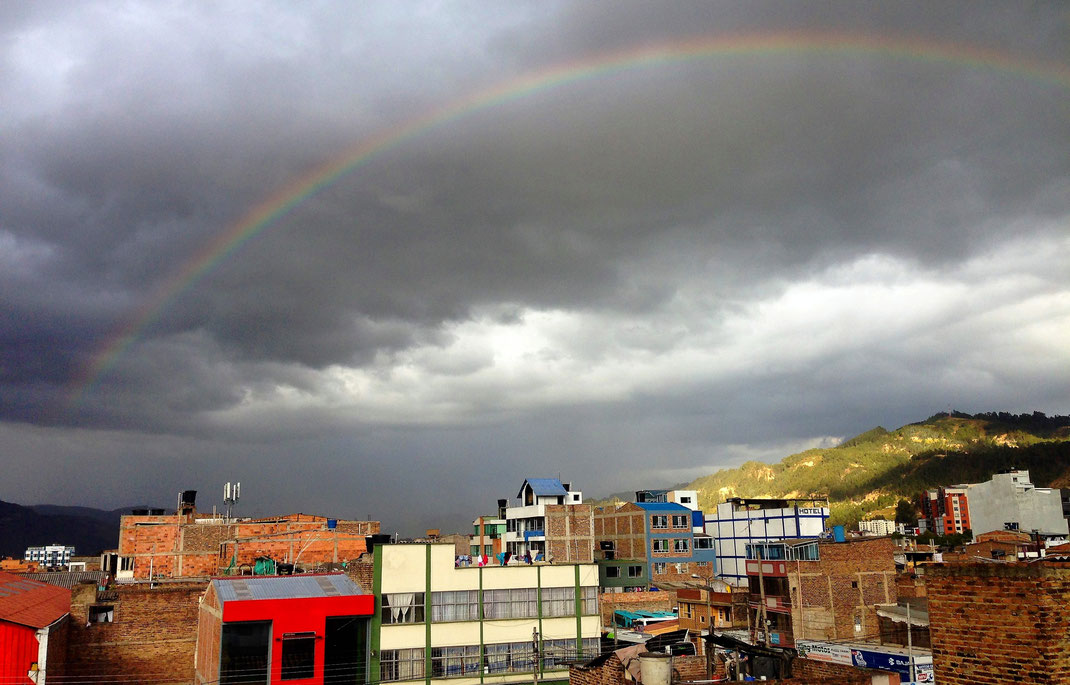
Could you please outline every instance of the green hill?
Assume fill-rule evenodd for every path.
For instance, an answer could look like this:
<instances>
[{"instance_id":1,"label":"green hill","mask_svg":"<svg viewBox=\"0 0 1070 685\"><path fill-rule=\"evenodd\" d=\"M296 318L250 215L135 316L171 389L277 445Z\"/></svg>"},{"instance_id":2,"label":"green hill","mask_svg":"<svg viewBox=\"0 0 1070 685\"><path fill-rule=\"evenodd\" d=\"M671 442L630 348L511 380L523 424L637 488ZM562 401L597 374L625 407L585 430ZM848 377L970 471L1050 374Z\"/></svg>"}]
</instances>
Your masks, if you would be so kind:
<instances>
[{"instance_id":1,"label":"green hill","mask_svg":"<svg viewBox=\"0 0 1070 685\"><path fill-rule=\"evenodd\" d=\"M1012 468L1028 469L1035 485L1060 487L1070 485L1070 416L1047 416L1041 413L1015 415L1004 412L971 415L956 412L937 414L924 421L907 425L890 432L879 426L831 448L807 450L787 457L777 464L747 462L735 469L724 469L697 479L686 487L699 491L699 504L708 511L729 497L805 497L813 494L826 495L831 499L834 523L850 523L879 510L886 514L902 498L914 499L921 490L938 486L987 480L993 473Z\"/></svg>"}]
</instances>

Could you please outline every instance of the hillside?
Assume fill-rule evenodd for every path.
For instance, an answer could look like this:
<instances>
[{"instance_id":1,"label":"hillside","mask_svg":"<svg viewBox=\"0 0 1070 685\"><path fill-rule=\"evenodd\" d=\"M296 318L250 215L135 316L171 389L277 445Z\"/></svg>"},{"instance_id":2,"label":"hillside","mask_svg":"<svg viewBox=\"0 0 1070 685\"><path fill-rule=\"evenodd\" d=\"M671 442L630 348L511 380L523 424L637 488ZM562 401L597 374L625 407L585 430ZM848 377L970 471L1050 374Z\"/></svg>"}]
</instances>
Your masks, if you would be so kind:
<instances>
[{"instance_id":1,"label":"hillside","mask_svg":"<svg viewBox=\"0 0 1070 685\"><path fill-rule=\"evenodd\" d=\"M847 523L875 510L891 507L901 498L912 498L927 487L985 480L998 471L1013 468L1029 469L1033 482L1040 486L1059 485L1070 482L1070 416L1048 417L1040 413L1016 415L1001 412L972 415L956 413L943 414L890 431L879 426L829 449L813 449L788 456L776 465L749 461L737 468L721 470L693 481L686 487L699 491L699 504L708 511L729 497L801 497L813 494L827 494L833 503L834 518Z\"/></svg>"},{"instance_id":2,"label":"hillside","mask_svg":"<svg viewBox=\"0 0 1070 685\"><path fill-rule=\"evenodd\" d=\"M110 511L79 507L69 507L50 505L23 506L11 503L0 501L0 556L22 557L27 547L54 544L74 545L77 555L94 555L105 549L115 548L118 544L119 518L123 513L129 513L129 508Z\"/></svg>"}]
</instances>

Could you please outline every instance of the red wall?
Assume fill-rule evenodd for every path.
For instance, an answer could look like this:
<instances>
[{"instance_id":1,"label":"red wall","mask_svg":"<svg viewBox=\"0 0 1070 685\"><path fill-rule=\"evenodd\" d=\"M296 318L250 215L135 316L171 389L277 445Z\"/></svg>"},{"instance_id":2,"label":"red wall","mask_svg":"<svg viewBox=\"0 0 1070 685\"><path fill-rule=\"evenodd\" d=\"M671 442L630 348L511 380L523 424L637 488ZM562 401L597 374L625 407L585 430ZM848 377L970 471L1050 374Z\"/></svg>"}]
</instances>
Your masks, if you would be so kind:
<instances>
[{"instance_id":1,"label":"red wall","mask_svg":"<svg viewBox=\"0 0 1070 685\"><path fill-rule=\"evenodd\" d=\"M328 617L355 616L371 616L374 612L374 595L355 595L355 596L232 601L224 602L223 623L242 621L272 621L271 670L270 682L281 681L282 655L282 634L314 631L318 637L315 649L315 673L312 679L287 680L288 685L319 685L323 684L324 636L325 621Z\"/></svg>"},{"instance_id":2,"label":"red wall","mask_svg":"<svg viewBox=\"0 0 1070 685\"><path fill-rule=\"evenodd\" d=\"M39 646L34 629L0 620L0 683L9 684L27 684L32 685L33 681L26 677L31 664L38 661L38 654Z\"/></svg>"}]
</instances>

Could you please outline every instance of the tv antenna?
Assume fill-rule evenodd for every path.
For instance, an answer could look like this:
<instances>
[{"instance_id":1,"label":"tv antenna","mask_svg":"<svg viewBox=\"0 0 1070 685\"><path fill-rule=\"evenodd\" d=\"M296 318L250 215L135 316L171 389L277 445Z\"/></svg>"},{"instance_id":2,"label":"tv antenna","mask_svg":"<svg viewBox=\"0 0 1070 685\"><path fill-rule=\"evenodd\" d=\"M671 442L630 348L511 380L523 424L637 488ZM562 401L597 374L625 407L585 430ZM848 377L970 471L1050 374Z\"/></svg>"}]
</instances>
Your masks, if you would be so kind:
<instances>
[{"instance_id":1,"label":"tv antenna","mask_svg":"<svg viewBox=\"0 0 1070 685\"><path fill-rule=\"evenodd\" d=\"M223 501L226 508L226 518L229 523L232 516L232 510L234 506L240 498L240 482L233 483L227 482L224 488L224 497Z\"/></svg>"}]
</instances>

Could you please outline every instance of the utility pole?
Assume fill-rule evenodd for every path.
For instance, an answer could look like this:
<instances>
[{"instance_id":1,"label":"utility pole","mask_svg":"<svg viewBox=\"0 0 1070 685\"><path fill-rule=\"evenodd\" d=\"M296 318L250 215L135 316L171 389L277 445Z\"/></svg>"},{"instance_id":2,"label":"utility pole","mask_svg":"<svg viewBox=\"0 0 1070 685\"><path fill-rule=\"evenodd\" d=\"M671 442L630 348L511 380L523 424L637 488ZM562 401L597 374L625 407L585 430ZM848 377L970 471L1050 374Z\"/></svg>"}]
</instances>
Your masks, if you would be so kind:
<instances>
[{"instance_id":1,"label":"utility pole","mask_svg":"<svg viewBox=\"0 0 1070 685\"><path fill-rule=\"evenodd\" d=\"M763 566L764 566L764 550L760 543L758 547L758 561L759 579L760 601L759 613L760 621L760 628L762 632L763 638L762 642L768 644L768 621L766 607L766 601Z\"/></svg>"},{"instance_id":2,"label":"utility pole","mask_svg":"<svg viewBox=\"0 0 1070 685\"><path fill-rule=\"evenodd\" d=\"M911 682L916 682L916 678L914 660L912 648L912 636L911 627L910 604L907 600L906 608L908 653L909 669L909 675Z\"/></svg>"},{"instance_id":3,"label":"utility pole","mask_svg":"<svg viewBox=\"0 0 1070 685\"><path fill-rule=\"evenodd\" d=\"M538 685L539 667L539 638L538 627L533 628L532 643L532 655L533 677L533 685Z\"/></svg>"}]
</instances>

